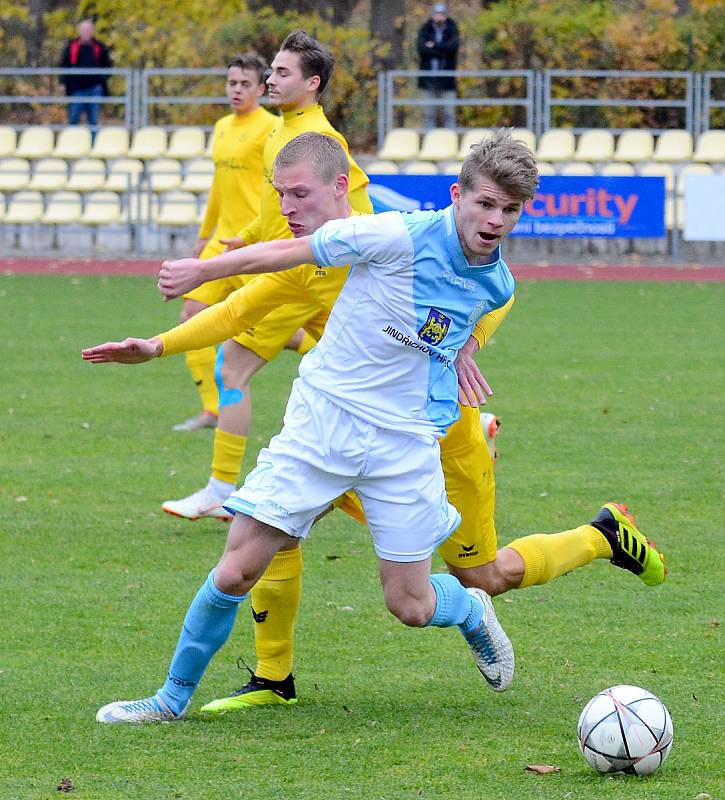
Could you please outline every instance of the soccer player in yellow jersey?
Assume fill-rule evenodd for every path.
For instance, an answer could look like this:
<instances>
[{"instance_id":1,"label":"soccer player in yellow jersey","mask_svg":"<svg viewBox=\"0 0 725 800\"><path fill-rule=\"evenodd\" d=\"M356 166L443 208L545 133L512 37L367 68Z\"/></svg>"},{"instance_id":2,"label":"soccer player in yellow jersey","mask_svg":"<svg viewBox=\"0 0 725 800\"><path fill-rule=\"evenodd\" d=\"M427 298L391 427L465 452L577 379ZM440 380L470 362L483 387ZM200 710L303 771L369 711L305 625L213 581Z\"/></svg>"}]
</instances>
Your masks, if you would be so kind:
<instances>
[{"instance_id":1,"label":"soccer player in yellow jersey","mask_svg":"<svg viewBox=\"0 0 725 800\"><path fill-rule=\"evenodd\" d=\"M484 442L475 407L462 406L461 417L440 442L447 494L462 514L463 524L438 548L450 571L464 586L477 587L494 596L510 589L545 583L596 558L607 558L640 576L646 584L661 583L665 574L659 554L649 545L622 506L608 503L592 523L558 534L525 536L498 551L493 516L495 491L490 453ZM211 344L253 324L281 302L294 301L303 294L327 313L326 300L315 292L320 283L311 266L261 276L223 302L175 329L150 340L128 339L119 344L111 343L84 351L86 360L137 363L153 357L182 352L201 343ZM274 182L279 193L282 211L299 237L309 235L328 219L350 216L351 210L347 202L346 167L343 151L324 137L307 133L294 140L281 150L275 163ZM268 593L265 605L259 605L258 596L253 594L258 649L262 644L260 663L248 684L235 695L207 704L206 710L217 711L269 704L293 704L296 699L291 671L292 643L290 631L286 646L273 653L276 642L259 636L269 622L278 627L280 616L293 621L298 594L292 593L293 608L285 612L288 592ZM475 406L487 388L470 355L479 344L469 339L469 349L456 362L463 395ZM163 265L159 284L174 297L184 281L198 277L200 263L188 260ZM485 315L475 330L476 340L485 344L509 307ZM228 254L205 265L223 274L234 255ZM280 573L284 568L284 559L300 558L296 541L281 552ZM277 581L280 588L295 581Z\"/></svg>"},{"instance_id":2,"label":"soccer player in yellow jersey","mask_svg":"<svg viewBox=\"0 0 725 800\"><path fill-rule=\"evenodd\" d=\"M231 111L214 125L212 154L214 175L205 213L193 253L193 257L210 258L224 251L228 240L258 215L260 206L260 190L263 172L263 149L277 117L260 106L259 101L265 90L264 76L268 65L263 59L253 53L234 57L228 64L225 90ZM175 426L174 430L185 431L217 426L218 394L214 374L216 350L210 347L186 353L186 361L202 400L203 409L201 413ZM180 318L182 322L204 308L225 298L236 286L227 281L221 281L186 295Z\"/></svg>"},{"instance_id":3,"label":"soccer player in yellow jersey","mask_svg":"<svg viewBox=\"0 0 725 800\"><path fill-rule=\"evenodd\" d=\"M184 498L164 502L162 508L168 513L190 519L205 517L229 518L221 504L235 489L246 445L252 414L249 382L255 373L274 358L299 329L308 325L319 312L319 307L303 298L299 302L288 304L269 314L251 329L225 342L217 357L216 375L219 392L219 422L215 433L209 480L203 488ZM285 144L302 132L315 130L337 140L345 150L350 166L348 189L351 208L364 213L373 213L367 193L368 178L351 157L345 139L328 121L318 100L331 78L335 59L322 45L302 31L294 31L286 38L271 65L271 74L267 80L270 104L282 111L265 144L263 156L264 179L262 185L260 213L230 245L237 247L258 242L292 237L293 233L281 212L278 195L273 184L273 166L276 155ZM315 269L321 280L319 291L327 294L331 306L341 289L345 277L340 270ZM199 298L216 285L216 281L199 288L192 296ZM228 280L240 287L248 277L233 276Z\"/></svg>"}]
</instances>

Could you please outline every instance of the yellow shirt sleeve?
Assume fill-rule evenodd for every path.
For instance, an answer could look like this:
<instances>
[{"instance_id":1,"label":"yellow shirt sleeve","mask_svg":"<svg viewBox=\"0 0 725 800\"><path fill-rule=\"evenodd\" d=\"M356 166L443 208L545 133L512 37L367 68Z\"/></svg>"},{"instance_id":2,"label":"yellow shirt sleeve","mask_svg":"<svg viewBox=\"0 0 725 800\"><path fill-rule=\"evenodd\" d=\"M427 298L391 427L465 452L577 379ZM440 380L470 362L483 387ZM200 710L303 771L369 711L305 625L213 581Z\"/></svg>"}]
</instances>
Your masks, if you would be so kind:
<instances>
[{"instance_id":1,"label":"yellow shirt sleeve","mask_svg":"<svg viewBox=\"0 0 725 800\"><path fill-rule=\"evenodd\" d=\"M261 241L262 223L261 215L258 215L252 222L240 231L237 235L242 238L246 246L247 245Z\"/></svg>"},{"instance_id":2,"label":"yellow shirt sleeve","mask_svg":"<svg viewBox=\"0 0 725 800\"><path fill-rule=\"evenodd\" d=\"M300 301L304 289L296 269L279 273L263 274L256 277L249 283L231 293L226 300L205 309L185 322L159 336L163 346L162 356L171 355L205 347L225 341L246 331L279 306Z\"/></svg>"},{"instance_id":3,"label":"yellow shirt sleeve","mask_svg":"<svg viewBox=\"0 0 725 800\"><path fill-rule=\"evenodd\" d=\"M474 328L472 334L477 341L480 349L483 349L495 332L513 305L515 299L513 295L508 302L503 306L495 310L490 312L480 319Z\"/></svg>"},{"instance_id":4,"label":"yellow shirt sleeve","mask_svg":"<svg viewBox=\"0 0 725 800\"><path fill-rule=\"evenodd\" d=\"M216 179L214 179L209 194L204 217L198 233L198 237L207 239L212 235L217 225L220 208L220 194L218 188Z\"/></svg>"}]
</instances>

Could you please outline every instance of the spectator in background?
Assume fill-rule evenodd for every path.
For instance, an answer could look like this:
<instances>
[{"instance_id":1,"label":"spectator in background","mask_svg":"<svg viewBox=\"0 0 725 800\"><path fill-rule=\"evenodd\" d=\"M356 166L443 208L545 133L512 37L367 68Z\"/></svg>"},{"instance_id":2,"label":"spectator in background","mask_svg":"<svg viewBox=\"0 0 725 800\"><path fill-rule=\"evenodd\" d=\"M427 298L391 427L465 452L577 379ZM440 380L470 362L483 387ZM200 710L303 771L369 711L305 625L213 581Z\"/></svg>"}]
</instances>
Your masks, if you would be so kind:
<instances>
[{"instance_id":1,"label":"spectator in background","mask_svg":"<svg viewBox=\"0 0 725 800\"><path fill-rule=\"evenodd\" d=\"M84 70L99 68L110 68L112 64L108 48L94 37L95 30L93 20L85 19L79 23L78 30L79 36L67 43L59 67L72 70L61 76L61 81L64 85L67 96L77 98L99 98L108 94L107 75L89 74ZM79 124L82 112L85 111L87 124L96 133L100 111L100 103L86 102L73 102L68 105L68 121L71 126Z\"/></svg>"},{"instance_id":2,"label":"spectator in background","mask_svg":"<svg viewBox=\"0 0 725 800\"><path fill-rule=\"evenodd\" d=\"M419 55L420 69L432 73L442 70L455 70L457 65L457 55L459 47L459 32L456 22L448 16L447 7L444 3L437 3L432 8L431 16L419 30L417 38L417 50ZM422 96L427 99L451 101L456 99L456 80L454 76L429 74L420 76L418 81ZM455 106L447 103L443 105L428 105L424 107L424 128L436 127L439 109L443 111L443 123L445 128L456 128Z\"/></svg>"}]
</instances>

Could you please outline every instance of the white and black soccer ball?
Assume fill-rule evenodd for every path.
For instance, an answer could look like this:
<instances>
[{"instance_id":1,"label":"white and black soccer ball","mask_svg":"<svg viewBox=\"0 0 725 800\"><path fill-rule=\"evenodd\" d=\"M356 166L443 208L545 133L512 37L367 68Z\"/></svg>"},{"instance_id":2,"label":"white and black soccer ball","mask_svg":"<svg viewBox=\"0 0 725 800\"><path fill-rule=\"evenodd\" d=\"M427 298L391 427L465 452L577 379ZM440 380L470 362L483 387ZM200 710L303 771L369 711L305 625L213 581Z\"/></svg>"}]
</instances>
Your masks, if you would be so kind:
<instances>
[{"instance_id":1,"label":"white and black soccer ball","mask_svg":"<svg viewBox=\"0 0 725 800\"><path fill-rule=\"evenodd\" d=\"M673 742L673 728L670 714L661 700L647 690L631 685L617 685L600 692L587 703L580 716L577 727L577 734L581 753L589 764L600 773L623 773L645 775L653 773L668 757Z\"/></svg>"}]
</instances>

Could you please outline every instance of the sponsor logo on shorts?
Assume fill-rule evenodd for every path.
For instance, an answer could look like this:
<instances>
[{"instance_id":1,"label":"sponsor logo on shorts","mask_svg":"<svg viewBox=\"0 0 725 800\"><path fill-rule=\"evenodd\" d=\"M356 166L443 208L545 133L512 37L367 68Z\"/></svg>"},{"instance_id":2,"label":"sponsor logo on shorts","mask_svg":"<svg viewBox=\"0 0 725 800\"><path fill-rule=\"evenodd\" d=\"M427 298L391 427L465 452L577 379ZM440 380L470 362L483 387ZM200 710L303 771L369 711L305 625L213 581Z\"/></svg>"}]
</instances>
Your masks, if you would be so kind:
<instances>
[{"instance_id":1,"label":"sponsor logo on shorts","mask_svg":"<svg viewBox=\"0 0 725 800\"><path fill-rule=\"evenodd\" d=\"M252 615L255 623L261 624L261 623L265 622L268 616L268 610L265 610L257 612L252 606Z\"/></svg>"},{"instance_id":2,"label":"sponsor logo on shorts","mask_svg":"<svg viewBox=\"0 0 725 800\"><path fill-rule=\"evenodd\" d=\"M479 552L474 544L469 546L461 545L461 552L457 555L461 559L477 556Z\"/></svg>"},{"instance_id":3,"label":"sponsor logo on shorts","mask_svg":"<svg viewBox=\"0 0 725 800\"><path fill-rule=\"evenodd\" d=\"M425 324L418 330L418 335L421 340L429 344L438 345L444 339L448 332L452 322L451 318L434 308L430 308Z\"/></svg>"}]
</instances>

